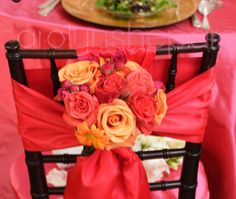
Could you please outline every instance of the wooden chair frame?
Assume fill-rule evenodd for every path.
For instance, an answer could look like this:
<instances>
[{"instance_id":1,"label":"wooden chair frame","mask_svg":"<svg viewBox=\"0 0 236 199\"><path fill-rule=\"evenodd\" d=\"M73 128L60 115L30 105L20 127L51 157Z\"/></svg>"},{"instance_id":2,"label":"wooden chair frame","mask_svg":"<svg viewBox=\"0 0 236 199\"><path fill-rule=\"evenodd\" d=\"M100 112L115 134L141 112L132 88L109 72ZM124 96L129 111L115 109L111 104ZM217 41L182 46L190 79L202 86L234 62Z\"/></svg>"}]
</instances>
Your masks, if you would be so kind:
<instances>
[{"instance_id":1,"label":"wooden chair frame","mask_svg":"<svg viewBox=\"0 0 236 199\"><path fill-rule=\"evenodd\" d=\"M197 185L197 178L198 168L201 150L201 144L187 142L185 148L179 149L165 149L157 151L137 152L137 153L142 160L158 158L167 158L183 156L184 158L180 180L170 181L165 181L157 183L150 183L150 190L164 190L174 188L179 188L179 199L194 199ZM60 85L57 73L57 69L55 59L65 59L69 58L76 59L77 57L76 50L71 49L69 50L57 50L53 49L43 50L21 49L19 43L16 41L9 41L5 44L6 52L6 56L8 60L11 76L15 80L22 84L27 85L27 81L24 69L23 59L49 59L51 63L51 77L53 84L53 92L56 93ZM156 52L157 55L172 54L169 70L168 79L166 85L167 91L171 91L175 86L175 79L177 72L177 58L179 53L192 53L203 52L199 74L202 73L215 65L219 46L220 37L215 33L210 33L206 35L206 42L202 43L182 44L168 45L157 47ZM77 155L71 155L67 154L61 155L44 155L40 152L25 151L26 159L30 180L32 199L48 199L50 194L55 195L64 193L64 187L48 187L45 176L44 163L54 163L58 162L63 163L75 163Z\"/></svg>"}]
</instances>

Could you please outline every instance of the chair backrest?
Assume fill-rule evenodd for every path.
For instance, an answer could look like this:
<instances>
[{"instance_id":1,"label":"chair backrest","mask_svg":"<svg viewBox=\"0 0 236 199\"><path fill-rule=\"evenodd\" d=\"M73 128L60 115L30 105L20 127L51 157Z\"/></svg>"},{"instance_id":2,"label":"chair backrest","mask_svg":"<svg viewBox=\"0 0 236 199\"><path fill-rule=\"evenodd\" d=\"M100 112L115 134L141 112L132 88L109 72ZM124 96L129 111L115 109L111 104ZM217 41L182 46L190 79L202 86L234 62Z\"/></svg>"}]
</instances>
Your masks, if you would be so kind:
<instances>
[{"instance_id":1,"label":"chair backrest","mask_svg":"<svg viewBox=\"0 0 236 199\"><path fill-rule=\"evenodd\" d=\"M201 144L187 142L185 148L179 149L171 149L169 150L165 149L157 151L146 151L148 152L141 151L137 153L142 160L158 158L167 158L183 156L184 158L181 175L179 180L171 181L166 181L155 183L149 183L150 190L163 190L175 188L179 188L179 199L194 199L197 185L197 175L201 149ZM67 50L56 50L54 49L42 50L20 49L20 44L16 41L9 41L4 45L7 51L6 56L8 60L11 76L13 79L22 84L27 85L27 80L24 68L23 59L49 59L51 66L51 78L53 85L53 93L56 94L60 84L55 59L76 59L77 57L76 50L69 49ZM167 45L157 47L156 52L157 55L171 54L172 56L170 63L168 77L166 84L167 91L170 91L174 89L176 80L178 54L183 53L195 53L202 52L201 63L199 73L202 73L209 69L215 65L219 46L220 36L214 33L210 33L206 35L206 41L202 43L181 44ZM53 163L57 162L64 163L75 163L77 155L70 155L66 154L62 155L44 155L40 152L25 151L31 187L31 194L33 199L48 199L50 194L54 195L57 194L63 194L64 190L64 187L48 187L46 181L44 166L44 163Z\"/></svg>"}]
</instances>

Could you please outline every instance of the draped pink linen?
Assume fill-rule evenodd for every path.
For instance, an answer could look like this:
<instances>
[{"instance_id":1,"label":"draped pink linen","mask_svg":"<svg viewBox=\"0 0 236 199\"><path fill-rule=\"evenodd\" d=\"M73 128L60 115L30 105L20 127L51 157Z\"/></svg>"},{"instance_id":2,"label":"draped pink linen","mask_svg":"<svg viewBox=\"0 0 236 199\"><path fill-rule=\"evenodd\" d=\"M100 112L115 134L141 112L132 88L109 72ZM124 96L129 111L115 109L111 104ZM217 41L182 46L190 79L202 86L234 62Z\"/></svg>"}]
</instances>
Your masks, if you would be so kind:
<instances>
[{"instance_id":1,"label":"draped pink linen","mask_svg":"<svg viewBox=\"0 0 236 199\"><path fill-rule=\"evenodd\" d=\"M23 153L22 147L17 133L16 124L16 115L11 90L11 85L8 67L5 57L4 43L9 40L14 39L19 40L23 48L72 48L92 46L116 46L125 45L129 46L136 45L146 45L158 44L162 41L166 43L173 39L181 43L202 42L207 31L194 28L188 19L182 22L171 26L146 30L122 30L106 28L83 22L72 17L64 12L63 8L59 6L47 17L40 16L37 12L37 7L43 0L22 0L19 5L9 0L0 0L1 4L0 13L0 22L1 32L0 41L1 45L0 52L2 58L0 61L0 77L1 81L0 88L1 97L0 106L0 127L1 131L0 152L4 164L1 164L0 174L1 178L0 185L0 199L12 199L9 177L9 169L10 165L15 159L17 155ZM235 41L236 33L236 18L235 11L236 7L235 0L224 0L224 5L221 9L217 9L208 16L211 23L211 32L218 32L221 36L221 49L219 53L216 70L216 84L213 90L213 97L210 105L210 109L208 127L204 140L202 157L209 182L212 199L229 199L236 198L236 158L235 154L236 142L236 108L235 104L236 98L235 92L236 82L236 69L235 71L236 59L235 53L236 49ZM47 60L28 60L24 63L29 67L45 67ZM180 60L179 65L187 68L185 63ZM182 76L186 77L187 73L182 74L180 72L179 78Z\"/></svg>"},{"instance_id":2,"label":"draped pink linen","mask_svg":"<svg viewBox=\"0 0 236 199\"><path fill-rule=\"evenodd\" d=\"M147 179L142 163L135 153L131 149L125 148L119 148L111 151L102 151L98 150L89 157L81 157L77 159L76 166L71 169L68 176L66 189L64 195L65 199L75 199L80 198L93 199L99 194L100 197L106 199L150 199L150 194ZM18 116L18 126L23 142L25 149L32 151L46 151L80 145L74 134L74 129L68 126L63 120L62 115L64 111L64 106L54 101L50 98L28 87L22 85L13 80L12 84ZM160 126L156 126L153 134L172 137L196 143L201 142L206 128L208 115L208 105L213 84L214 74L214 69L211 69L206 72L179 86L175 89L167 94L168 111ZM127 50L129 59L138 60L138 62L147 66L154 60L154 53L153 49L135 49ZM100 50L102 49L91 49L93 55L105 57L111 55L114 49ZM77 50L80 55L78 59L83 59L90 54L81 55L83 51Z\"/></svg>"}]
</instances>

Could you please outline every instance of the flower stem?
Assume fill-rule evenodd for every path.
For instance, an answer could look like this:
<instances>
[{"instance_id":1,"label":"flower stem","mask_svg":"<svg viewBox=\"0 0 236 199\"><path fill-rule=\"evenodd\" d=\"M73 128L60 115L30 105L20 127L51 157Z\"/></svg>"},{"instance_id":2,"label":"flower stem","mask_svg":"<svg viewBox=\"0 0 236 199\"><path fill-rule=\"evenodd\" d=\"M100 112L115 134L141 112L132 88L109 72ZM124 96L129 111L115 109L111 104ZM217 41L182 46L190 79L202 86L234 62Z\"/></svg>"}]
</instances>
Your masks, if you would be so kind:
<instances>
[{"instance_id":1,"label":"flower stem","mask_svg":"<svg viewBox=\"0 0 236 199\"><path fill-rule=\"evenodd\" d=\"M91 155L95 150L96 149L92 146L84 146L83 148L82 155L85 156Z\"/></svg>"}]
</instances>

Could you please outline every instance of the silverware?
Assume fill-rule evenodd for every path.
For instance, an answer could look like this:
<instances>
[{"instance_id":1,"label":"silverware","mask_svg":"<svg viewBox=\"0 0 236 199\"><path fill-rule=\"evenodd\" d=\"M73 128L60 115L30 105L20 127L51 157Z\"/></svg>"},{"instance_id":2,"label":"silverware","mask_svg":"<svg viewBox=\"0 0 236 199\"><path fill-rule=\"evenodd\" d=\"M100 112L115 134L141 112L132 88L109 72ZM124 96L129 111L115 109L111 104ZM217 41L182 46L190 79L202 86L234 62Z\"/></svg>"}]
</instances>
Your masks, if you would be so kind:
<instances>
[{"instance_id":1,"label":"silverware","mask_svg":"<svg viewBox=\"0 0 236 199\"><path fill-rule=\"evenodd\" d=\"M39 5L38 6L39 9L45 9L46 8L56 0L46 0L45 2Z\"/></svg>"},{"instance_id":2,"label":"silverware","mask_svg":"<svg viewBox=\"0 0 236 199\"><path fill-rule=\"evenodd\" d=\"M208 17L208 15L212 10L212 3L210 1L206 0L201 0L198 5L198 11L203 15L202 28L208 30L210 29L210 26L209 21L207 15Z\"/></svg>"},{"instance_id":3,"label":"silverware","mask_svg":"<svg viewBox=\"0 0 236 199\"><path fill-rule=\"evenodd\" d=\"M213 5L213 10L221 8L223 5L223 1L219 0L210 0L210 1Z\"/></svg>"},{"instance_id":4,"label":"silverware","mask_svg":"<svg viewBox=\"0 0 236 199\"><path fill-rule=\"evenodd\" d=\"M197 28L201 28L202 26L202 24L199 18L196 13L194 13L191 18L192 25Z\"/></svg>"},{"instance_id":5,"label":"silverware","mask_svg":"<svg viewBox=\"0 0 236 199\"><path fill-rule=\"evenodd\" d=\"M47 16L60 2L62 0L47 0L46 2L38 6L39 10L39 11L38 13L43 16Z\"/></svg>"},{"instance_id":6,"label":"silverware","mask_svg":"<svg viewBox=\"0 0 236 199\"><path fill-rule=\"evenodd\" d=\"M210 24L208 19L208 15L214 10L219 8L223 6L223 2L219 0L200 0L199 4L198 5L198 11L203 15L203 19L201 28L208 30L210 29Z\"/></svg>"}]
</instances>

